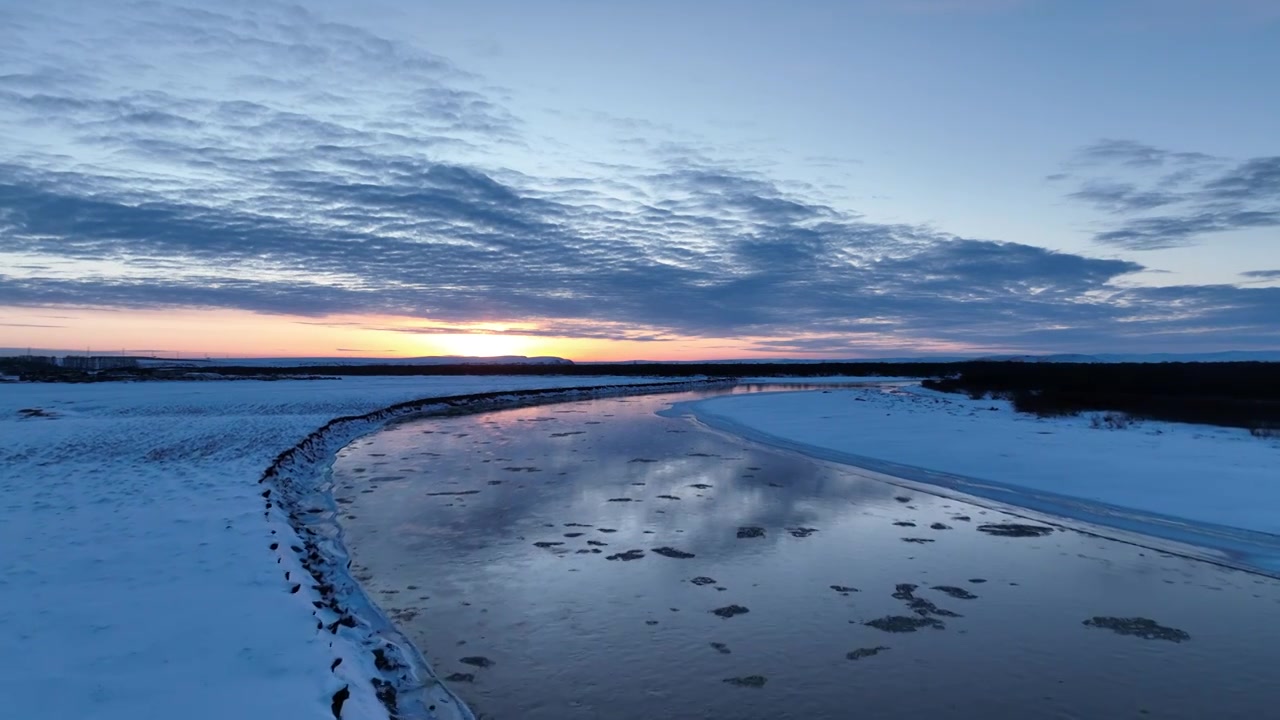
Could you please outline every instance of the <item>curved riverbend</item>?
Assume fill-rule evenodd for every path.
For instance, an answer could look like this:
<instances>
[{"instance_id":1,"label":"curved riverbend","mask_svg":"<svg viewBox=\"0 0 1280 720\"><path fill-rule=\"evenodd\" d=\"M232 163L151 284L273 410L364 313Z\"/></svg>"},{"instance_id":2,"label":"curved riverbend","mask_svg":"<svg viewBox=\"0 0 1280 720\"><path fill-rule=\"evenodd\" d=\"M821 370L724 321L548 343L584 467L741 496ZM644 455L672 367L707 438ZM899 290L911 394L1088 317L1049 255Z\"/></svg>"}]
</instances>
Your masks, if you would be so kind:
<instances>
[{"instance_id":1,"label":"curved riverbend","mask_svg":"<svg viewBox=\"0 0 1280 720\"><path fill-rule=\"evenodd\" d=\"M850 468L745 442L655 412L695 394L597 400L398 424L342 449L331 474L356 578L469 705L495 720L649 720L655 717L731 717L754 720L788 717L1086 717L1247 717L1267 715L1280 629L1271 620L1280 604L1280 584L1271 579L1056 527L961 500L904 489Z\"/></svg>"},{"instance_id":2,"label":"curved riverbend","mask_svg":"<svg viewBox=\"0 0 1280 720\"><path fill-rule=\"evenodd\" d=\"M277 540L271 544L293 593L311 599L318 628L354 636L358 644L367 649L380 676L370 678L376 695L394 718L437 720L475 720L471 711L436 675L417 649L402 635L348 572L350 561L329 480L329 469L338 450L359 438L394 423L432 416L452 416L596 397L666 393L697 388L707 389L732 386L735 382L715 379L644 384L498 392L426 399L396 404L364 415L335 418L277 457L258 480L266 487L262 494L268 521L282 526L270 532ZM334 698L335 716L346 696L341 693Z\"/></svg>"}]
</instances>

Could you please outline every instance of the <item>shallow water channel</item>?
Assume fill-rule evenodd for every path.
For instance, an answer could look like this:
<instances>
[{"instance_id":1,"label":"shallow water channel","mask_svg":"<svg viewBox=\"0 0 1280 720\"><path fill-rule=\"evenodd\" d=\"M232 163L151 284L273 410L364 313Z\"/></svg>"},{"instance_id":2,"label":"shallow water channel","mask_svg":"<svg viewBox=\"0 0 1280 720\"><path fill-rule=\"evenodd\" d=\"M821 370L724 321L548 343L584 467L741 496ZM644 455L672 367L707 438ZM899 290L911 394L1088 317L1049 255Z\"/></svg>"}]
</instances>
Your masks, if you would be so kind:
<instances>
[{"instance_id":1,"label":"shallow water channel","mask_svg":"<svg viewBox=\"0 0 1280 720\"><path fill-rule=\"evenodd\" d=\"M655 413L671 404L718 392L603 399L398 424L342 450L332 472L355 576L478 716L500 720L870 718L1275 718L1280 699L1280 581L1105 539L867 478L853 469L755 445ZM1007 524L1048 528L1045 535L994 526Z\"/></svg>"}]
</instances>

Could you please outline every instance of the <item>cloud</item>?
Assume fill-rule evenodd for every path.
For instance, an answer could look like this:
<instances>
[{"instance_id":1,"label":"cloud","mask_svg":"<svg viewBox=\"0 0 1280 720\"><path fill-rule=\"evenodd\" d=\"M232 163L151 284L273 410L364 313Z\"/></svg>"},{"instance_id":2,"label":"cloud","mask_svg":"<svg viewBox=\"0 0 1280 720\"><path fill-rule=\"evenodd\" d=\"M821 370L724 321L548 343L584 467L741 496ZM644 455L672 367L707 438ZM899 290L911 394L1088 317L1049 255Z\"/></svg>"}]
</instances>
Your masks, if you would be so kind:
<instances>
[{"instance_id":1,"label":"cloud","mask_svg":"<svg viewBox=\"0 0 1280 720\"><path fill-rule=\"evenodd\" d=\"M952 332L990 313L1010 325L1059 321L1084 294L1142 267L1130 262L1087 258L1024 245L962 239L918 227L870 223L794 197L758 176L725 168L675 168L651 177L653 184L670 186L673 199L655 205L527 192L473 169L449 165L401 166L377 185L342 180L332 174L267 172L262 180L312 213L274 213L243 206L215 208L194 200L116 197L108 181L86 196L94 177L9 168L19 183L0 188L17 251L136 266L158 259L183 258L190 268L186 277L4 278L0 283L0 303L225 307L316 317L356 313L401 314L449 322L537 320L545 333L620 339L656 339L677 334L712 337L804 331L859 332L870 318L910 337ZM273 274L301 266L316 280L273 279ZM247 277L234 268L255 267Z\"/></svg>"},{"instance_id":2,"label":"cloud","mask_svg":"<svg viewBox=\"0 0 1280 720\"><path fill-rule=\"evenodd\" d=\"M1051 175L1054 180L1078 179L1078 187L1066 197L1109 213L1108 227L1096 233L1093 240L1103 244L1133 250L1151 250L1191 245L1201 242L1215 234L1280 226L1280 157L1260 157L1234 163L1204 153L1171 151L1129 140L1103 140L1080 150L1070 164L1074 172Z\"/></svg>"},{"instance_id":3,"label":"cloud","mask_svg":"<svg viewBox=\"0 0 1280 720\"><path fill-rule=\"evenodd\" d=\"M1205 190L1212 199L1235 202L1248 201L1260 201L1275 202L1280 201L1280 156L1253 159L1245 162L1213 180L1205 185Z\"/></svg>"},{"instance_id":4,"label":"cloud","mask_svg":"<svg viewBox=\"0 0 1280 720\"><path fill-rule=\"evenodd\" d=\"M1140 190L1132 183L1111 182L1092 180L1086 182L1080 189L1069 194L1070 198L1086 202L1104 210L1119 213L1144 211L1178 202L1180 197L1173 193L1150 190L1144 191Z\"/></svg>"},{"instance_id":5,"label":"cloud","mask_svg":"<svg viewBox=\"0 0 1280 720\"><path fill-rule=\"evenodd\" d=\"M1241 273L1242 276L1252 278L1263 280L1280 280L1280 269L1274 269L1272 270L1260 270L1248 271Z\"/></svg>"},{"instance_id":6,"label":"cloud","mask_svg":"<svg viewBox=\"0 0 1280 720\"><path fill-rule=\"evenodd\" d=\"M649 342L680 339L676 335L647 331L621 323L605 321L587 321L566 319L541 322L537 327L523 326L500 330L462 326L403 325L396 326L361 325L367 329L415 335L463 334L507 335L543 337L571 337L581 339L597 339L642 342Z\"/></svg>"},{"instance_id":7,"label":"cloud","mask_svg":"<svg viewBox=\"0 0 1280 720\"><path fill-rule=\"evenodd\" d=\"M1118 139L1103 139L1081 149L1077 155L1076 161L1081 164L1118 164L1141 168L1162 167L1177 164L1197 164L1217 160L1212 155L1195 152L1175 152L1132 140Z\"/></svg>"},{"instance_id":8,"label":"cloud","mask_svg":"<svg viewBox=\"0 0 1280 720\"><path fill-rule=\"evenodd\" d=\"M1148 250L1175 247L1188 244L1203 235L1251 228L1263 228L1280 226L1280 210L1267 212L1228 209L1220 211L1204 211L1191 214L1136 218L1128 220L1119 229L1096 234L1095 239L1100 242L1138 250Z\"/></svg>"},{"instance_id":9,"label":"cloud","mask_svg":"<svg viewBox=\"0 0 1280 720\"><path fill-rule=\"evenodd\" d=\"M0 34L0 58L15 66L11 81L0 77L0 126L15 137L0 149L0 306L234 308L330 324L334 315L420 317L420 323L377 328L410 333L458 332L452 324L512 322L511 333L640 341L680 338L755 338L798 353L875 346L1081 349L1114 342L1140 327L1152 337L1275 338L1275 321L1257 310L1269 289L1227 287L1171 293L1125 288L1123 278L1145 268L1138 263L1058 252L1025 244L958 237L924 225L878 223L825 203L806 187L777 180L744 159L685 142L642 143L630 165L557 161L563 171L534 174L509 167L495 148L531 148L521 123L476 79L441 57L317 17L305 9L271 3L233 4L216 11L153 3L110 15L87 3L43 37L34 21L20 38ZM1264 195L1270 166L1245 164L1206 180L1195 174L1164 188L1099 183L1081 188L1082 198L1118 213L1185 206L1186 183L1200 181L1208 203L1195 223L1174 214L1163 224L1126 224L1110 242L1132 248L1275 219L1265 211L1231 206ZM1211 163L1196 156L1114 144L1090 151L1088 161L1183 172Z\"/></svg>"}]
</instances>

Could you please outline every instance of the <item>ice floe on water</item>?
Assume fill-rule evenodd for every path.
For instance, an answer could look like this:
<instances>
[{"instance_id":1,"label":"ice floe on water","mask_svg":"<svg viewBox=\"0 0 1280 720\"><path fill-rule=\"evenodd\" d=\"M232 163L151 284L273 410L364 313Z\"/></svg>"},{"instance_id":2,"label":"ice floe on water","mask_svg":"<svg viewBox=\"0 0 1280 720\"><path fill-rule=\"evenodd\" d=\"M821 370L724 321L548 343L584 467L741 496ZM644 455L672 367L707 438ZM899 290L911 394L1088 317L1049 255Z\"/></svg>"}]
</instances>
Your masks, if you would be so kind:
<instances>
[{"instance_id":1,"label":"ice floe on water","mask_svg":"<svg viewBox=\"0 0 1280 720\"><path fill-rule=\"evenodd\" d=\"M1078 717L1155 716L1193 720L1208 713L1243 716L1267 707L1270 661L1280 640L1271 618L1280 602L1280 585L1271 579L1092 535L1085 525L993 502L977 505L920 483L891 484L866 471L695 428L687 418L653 414L670 403L707 396L691 393L426 419L392 426L341 449L331 472L354 574L396 623L475 711L502 720L648 720L655 717L844 717L851 706L867 716L913 718L1046 714ZM538 468L537 473L508 473L508 465Z\"/></svg>"},{"instance_id":2,"label":"ice floe on water","mask_svg":"<svg viewBox=\"0 0 1280 720\"><path fill-rule=\"evenodd\" d=\"M6 711L17 717L131 718L178 712L185 718L331 717L338 708L344 718L386 718L387 677L415 677L415 651L395 630L411 618L401 612L384 619L352 580L344 595L322 579L345 561L334 506L323 485L323 468L340 446L398 416L397 411L360 420L350 418L420 398L545 387L644 382L643 378L439 377L80 385L10 385L0 395L0 616ZM688 407L708 424L779 444L981 497L1217 549L1256 567L1275 570L1275 464L1277 444L1228 429L1149 423L1118 431L1092 429L1085 418L1038 420L1014 414L1005 404L920 391L834 388L826 391L718 398ZM704 562L703 552L676 534L665 541L600 549L618 528L595 527L584 556L667 563L672 570ZM671 482L644 504L645 482L633 482L636 496L610 506L664 514L710 502L722 484ZM967 513L922 521L916 532L961 526L988 536L1033 538L1045 534L1042 524L972 520ZM756 543L817 542L829 531L794 523L762 527L733 519L729 533ZM1181 640L1183 632L1130 613L1088 616L1087 626L1136 636ZM466 707L425 704L451 693L430 687L418 698L403 698L406 711L467 718ZM884 615L885 627L897 629L903 617L932 626L940 608L913 594L905 616ZM486 486L499 487L548 474L524 460L514 460ZM670 458L628 455L621 464L660 477ZM467 654L451 681L470 684L479 673L493 671ZM727 685L765 690L757 675L724 676ZM473 498L472 489L437 488L441 500ZM933 588L963 603L971 592L952 584ZM551 433L548 442L574 442L588 436L579 431ZM692 588L717 581L690 571L681 581ZM741 657L718 638L710 643L716 656ZM881 645L845 651L853 660L872 657ZM311 435L338 416L349 420L328 435ZM761 491L782 488L783 478L760 477ZM919 501L908 491L897 505L913 511ZM691 452L689 459L725 464L718 456ZM399 474L369 477L369 482L401 483ZM280 474L258 483L275 458ZM724 623L734 629L758 615L753 613ZM741 478L750 481L761 468L743 465ZM650 532L619 525L637 541ZM583 426L613 421L605 414Z\"/></svg>"}]
</instances>

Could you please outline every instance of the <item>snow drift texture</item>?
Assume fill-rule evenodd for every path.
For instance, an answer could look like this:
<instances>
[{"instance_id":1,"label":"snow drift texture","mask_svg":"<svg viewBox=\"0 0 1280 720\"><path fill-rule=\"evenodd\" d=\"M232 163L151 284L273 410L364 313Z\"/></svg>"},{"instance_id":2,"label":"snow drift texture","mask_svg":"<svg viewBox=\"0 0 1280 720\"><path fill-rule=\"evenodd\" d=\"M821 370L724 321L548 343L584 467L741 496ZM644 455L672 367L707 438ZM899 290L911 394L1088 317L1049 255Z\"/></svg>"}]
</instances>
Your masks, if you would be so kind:
<instances>
[{"instance_id":1,"label":"snow drift texture","mask_svg":"<svg viewBox=\"0 0 1280 720\"><path fill-rule=\"evenodd\" d=\"M349 686L344 718L386 718L369 679L380 675L359 628L317 629L314 582L297 561L268 548L299 543L279 506L264 517L262 473L278 454L336 416L363 414L414 398L582 384L581 377L411 377L324 381L23 384L0 386L0 628L0 694L4 717L127 719L174 716L188 720L331 718L333 693ZM599 384L646 382L645 378L597 378Z\"/></svg>"}]
</instances>

